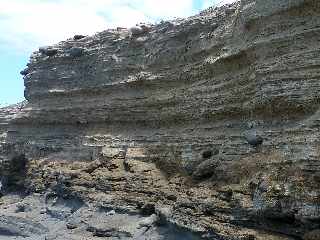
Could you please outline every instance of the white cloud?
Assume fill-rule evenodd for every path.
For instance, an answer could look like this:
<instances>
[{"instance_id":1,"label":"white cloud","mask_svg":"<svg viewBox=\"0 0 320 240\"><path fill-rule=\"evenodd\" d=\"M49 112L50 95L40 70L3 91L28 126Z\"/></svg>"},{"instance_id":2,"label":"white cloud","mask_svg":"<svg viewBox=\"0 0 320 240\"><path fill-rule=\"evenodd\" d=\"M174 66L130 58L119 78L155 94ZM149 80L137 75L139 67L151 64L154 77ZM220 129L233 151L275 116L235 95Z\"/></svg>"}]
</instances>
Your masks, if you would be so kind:
<instances>
[{"instance_id":1,"label":"white cloud","mask_svg":"<svg viewBox=\"0 0 320 240\"><path fill-rule=\"evenodd\" d=\"M189 16L192 12L193 1L191 0L140 0L140 2L143 7L143 11L150 16L155 17L158 19L161 18L166 19L176 17L185 17Z\"/></svg>"},{"instance_id":2,"label":"white cloud","mask_svg":"<svg viewBox=\"0 0 320 240\"><path fill-rule=\"evenodd\" d=\"M120 26L123 27L130 27L140 22L151 22L179 17L186 17L195 13L193 7L193 1L202 1L200 0L0 0L0 50L9 49L20 52L29 53L42 45L48 45L53 44L71 37L76 34L81 34L90 35L103 30ZM203 0L202 10L217 3L219 4L237 1L235 0Z\"/></svg>"},{"instance_id":3,"label":"white cloud","mask_svg":"<svg viewBox=\"0 0 320 240\"><path fill-rule=\"evenodd\" d=\"M202 9L208 8L212 6L221 6L227 4L228 4L239 1L241 0L204 0L202 5Z\"/></svg>"},{"instance_id":4,"label":"white cloud","mask_svg":"<svg viewBox=\"0 0 320 240\"><path fill-rule=\"evenodd\" d=\"M161 19L166 19L176 17L185 17L192 14L192 0L87 0L0 0L0 48L13 48L20 51L32 51L41 45L52 44L73 36L76 34L90 34L110 28L119 26L126 27L130 27L140 22L152 22Z\"/></svg>"},{"instance_id":5,"label":"white cloud","mask_svg":"<svg viewBox=\"0 0 320 240\"><path fill-rule=\"evenodd\" d=\"M230 3L241 1L239 0L219 0L221 1L217 1L217 5L220 6L227 4L232 4Z\"/></svg>"}]
</instances>

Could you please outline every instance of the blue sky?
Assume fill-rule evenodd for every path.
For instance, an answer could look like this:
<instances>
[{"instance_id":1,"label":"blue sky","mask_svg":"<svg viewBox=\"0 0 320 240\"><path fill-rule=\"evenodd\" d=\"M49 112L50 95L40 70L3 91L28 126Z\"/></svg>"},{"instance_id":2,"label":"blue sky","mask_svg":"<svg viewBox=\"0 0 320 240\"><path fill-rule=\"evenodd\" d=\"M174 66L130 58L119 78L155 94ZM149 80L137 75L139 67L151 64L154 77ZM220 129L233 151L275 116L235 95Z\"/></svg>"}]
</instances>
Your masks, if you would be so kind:
<instances>
[{"instance_id":1,"label":"blue sky","mask_svg":"<svg viewBox=\"0 0 320 240\"><path fill-rule=\"evenodd\" d=\"M236 1L237 0L129 0L0 0L0 93L0 107L6 105L18 102L24 100L23 93L24 89L22 76L19 73L27 64L30 54L40 46L53 44L71 37L76 34L82 34L89 35L106 29L120 26L125 27L130 27L140 22L155 22L162 20L171 19L175 17L186 17L194 14L201 10L213 5L219 5Z\"/></svg>"}]
</instances>

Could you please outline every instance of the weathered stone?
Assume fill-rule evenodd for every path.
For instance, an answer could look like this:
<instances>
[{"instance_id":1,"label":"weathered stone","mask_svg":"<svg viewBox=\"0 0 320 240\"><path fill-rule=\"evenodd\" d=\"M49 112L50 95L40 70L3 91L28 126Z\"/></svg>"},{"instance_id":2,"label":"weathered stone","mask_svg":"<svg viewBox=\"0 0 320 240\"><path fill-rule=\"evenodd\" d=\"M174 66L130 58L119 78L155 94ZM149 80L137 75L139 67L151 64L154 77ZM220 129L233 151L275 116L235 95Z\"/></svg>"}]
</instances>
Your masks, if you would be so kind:
<instances>
[{"instance_id":1,"label":"weathered stone","mask_svg":"<svg viewBox=\"0 0 320 240\"><path fill-rule=\"evenodd\" d=\"M19 213L20 212L28 212L32 210L30 206L26 204L22 203L18 203L16 206L16 208L15 212Z\"/></svg>"},{"instance_id":2,"label":"weathered stone","mask_svg":"<svg viewBox=\"0 0 320 240\"><path fill-rule=\"evenodd\" d=\"M145 34L149 32L150 31L150 27L146 25L138 25L136 26L135 26L131 28L130 27L130 32L131 32L133 37L137 37Z\"/></svg>"},{"instance_id":3,"label":"weathered stone","mask_svg":"<svg viewBox=\"0 0 320 240\"><path fill-rule=\"evenodd\" d=\"M246 140L251 146L256 147L262 144L263 142L263 138L261 136L254 134L249 134L245 136Z\"/></svg>"},{"instance_id":4,"label":"weathered stone","mask_svg":"<svg viewBox=\"0 0 320 240\"><path fill-rule=\"evenodd\" d=\"M51 57L57 54L58 53L58 49L49 47L40 47L39 50L39 52L47 56Z\"/></svg>"},{"instance_id":5,"label":"weathered stone","mask_svg":"<svg viewBox=\"0 0 320 240\"><path fill-rule=\"evenodd\" d=\"M170 221L170 217L171 218L173 213L172 212L172 208L168 206L158 206L156 209L156 213L158 218L159 224L166 224Z\"/></svg>"},{"instance_id":6,"label":"weathered stone","mask_svg":"<svg viewBox=\"0 0 320 240\"><path fill-rule=\"evenodd\" d=\"M29 74L30 71L29 68L25 68L24 70L20 71L20 74L24 76L27 76L25 75Z\"/></svg>"},{"instance_id":7,"label":"weathered stone","mask_svg":"<svg viewBox=\"0 0 320 240\"><path fill-rule=\"evenodd\" d=\"M75 40L79 40L84 38L87 36L81 35L76 35L72 38Z\"/></svg>"},{"instance_id":8,"label":"weathered stone","mask_svg":"<svg viewBox=\"0 0 320 240\"><path fill-rule=\"evenodd\" d=\"M148 203L144 204L141 208L141 214L149 216L155 213L155 204L153 203Z\"/></svg>"},{"instance_id":9,"label":"weathered stone","mask_svg":"<svg viewBox=\"0 0 320 240\"><path fill-rule=\"evenodd\" d=\"M52 191L62 199L75 198L91 204L97 204L106 211L99 221L109 218L100 229L106 229L122 214L121 219L130 218L127 229L121 229L116 225L115 235L131 233L137 239L155 235L155 226L137 228L137 224L144 216L136 216L147 203L155 204L154 212L165 221L161 231L167 231L170 224L190 232L212 235L217 239L235 239L254 235L258 239L300 239L307 230L319 228L319 183L317 176L320 171L319 130L320 122L319 101L319 39L320 9L316 0L243 0L236 3L218 8L210 8L193 17L147 26L147 30L140 25L136 33L127 29L109 30L76 41L69 39L53 46L60 54L51 58L44 57L45 50L32 54L28 67L33 72L24 76L26 103L0 109L0 175L6 177L13 185L23 187L30 193ZM36 214L43 218L47 215L56 221L74 216L79 210L53 203L47 207L49 214ZM27 160L24 173L9 167L14 157L24 155ZM243 136L249 127L261 136L248 141ZM93 227L99 228L88 212L79 212L78 218L84 215L93 221ZM159 205L171 210L169 214L157 210ZM84 219L83 226L71 231L81 231L88 222ZM73 46L79 54L69 54ZM107 215L115 209L116 215ZM86 237L92 237L91 233L85 232ZM1 199L6 199L7 189ZM216 157L214 149L220 149Z\"/></svg>"},{"instance_id":10,"label":"weathered stone","mask_svg":"<svg viewBox=\"0 0 320 240\"><path fill-rule=\"evenodd\" d=\"M0 216L0 236L6 236L8 237L12 236L21 237L27 237L32 235L33 234L43 234L45 233L49 230L40 224L32 221L32 220L19 217L11 216Z\"/></svg>"},{"instance_id":11,"label":"weathered stone","mask_svg":"<svg viewBox=\"0 0 320 240\"><path fill-rule=\"evenodd\" d=\"M220 152L217 150L206 150L202 152L202 158L205 159L211 158L213 156L218 154Z\"/></svg>"},{"instance_id":12,"label":"weathered stone","mask_svg":"<svg viewBox=\"0 0 320 240\"><path fill-rule=\"evenodd\" d=\"M76 58L76 57L80 57L84 54L85 50L82 48L76 47L74 47L72 48L67 51L69 55L70 56Z\"/></svg>"},{"instance_id":13,"label":"weathered stone","mask_svg":"<svg viewBox=\"0 0 320 240\"><path fill-rule=\"evenodd\" d=\"M139 222L139 228L146 227L150 227L154 225L155 225L158 220L158 216L156 214L152 214L151 216Z\"/></svg>"},{"instance_id":14,"label":"weathered stone","mask_svg":"<svg viewBox=\"0 0 320 240\"><path fill-rule=\"evenodd\" d=\"M202 162L202 163L198 165L194 172L193 171L192 177L199 180L209 178L214 174L217 167L220 164L218 160L214 159L209 159Z\"/></svg>"}]
</instances>

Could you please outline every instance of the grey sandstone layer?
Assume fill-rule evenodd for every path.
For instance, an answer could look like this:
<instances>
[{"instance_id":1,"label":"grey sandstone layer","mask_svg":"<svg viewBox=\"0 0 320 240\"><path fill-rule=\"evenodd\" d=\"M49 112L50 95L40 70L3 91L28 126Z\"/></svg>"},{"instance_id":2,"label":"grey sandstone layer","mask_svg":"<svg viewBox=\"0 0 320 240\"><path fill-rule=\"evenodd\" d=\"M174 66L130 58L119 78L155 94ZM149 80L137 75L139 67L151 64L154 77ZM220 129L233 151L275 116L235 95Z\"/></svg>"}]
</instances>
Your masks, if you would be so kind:
<instances>
[{"instance_id":1,"label":"grey sandstone layer","mask_svg":"<svg viewBox=\"0 0 320 240\"><path fill-rule=\"evenodd\" d=\"M210 8L193 17L127 29L120 28L99 33L93 36L78 36L33 53L24 74L26 103L0 110L0 170L3 188L22 188L30 192L49 193L66 201L80 201L84 204L95 204L95 209L114 209L116 216L134 212L133 218L151 217L196 235L187 235L192 239L300 239L310 240L320 239L320 151L319 134L320 118L319 101L320 79L320 2L316 0L243 0L236 3L218 8ZM105 232L110 239L144 239L135 235L137 230L131 231L129 235L112 234L121 231L113 229ZM164 239L159 232L145 239ZM83 231L94 234L98 231L96 226ZM20 162L23 169L15 166Z\"/></svg>"}]
</instances>

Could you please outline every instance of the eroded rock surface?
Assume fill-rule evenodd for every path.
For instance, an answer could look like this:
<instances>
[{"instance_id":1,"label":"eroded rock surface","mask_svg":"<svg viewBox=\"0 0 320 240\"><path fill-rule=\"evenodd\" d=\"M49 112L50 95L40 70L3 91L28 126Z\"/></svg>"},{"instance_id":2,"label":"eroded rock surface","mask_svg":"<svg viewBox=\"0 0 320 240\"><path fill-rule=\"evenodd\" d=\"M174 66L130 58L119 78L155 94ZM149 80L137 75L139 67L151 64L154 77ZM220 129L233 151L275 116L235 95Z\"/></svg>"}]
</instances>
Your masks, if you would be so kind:
<instances>
[{"instance_id":1,"label":"eroded rock surface","mask_svg":"<svg viewBox=\"0 0 320 240\"><path fill-rule=\"evenodd\" d=\"M116 211L91 203L83 203L79 205L79 200L72 198L64 198L54 195L50 195L51 200L48 201L48 197L40 194L27 195L29 196L9 195L2 198L0 222L0 235L2 240L9 240L13 239L18 240L22 239L29 240L80 240L85 239L89 240L106 239L143 239L166 240L184 239L189 240L198 240L202 239L200 235L188 232L187 230L178 228L171 224L159 222L159 216L155 214L148 216L142 215L137 211L130 209L120 211ZM17 211L17 209L21 209L21 205L29 207L27 211ZM51 214L54 210L55 214Z\"/></svg>"},{"instance_id":2,"label":"eroded rock surface","mask_svg":"<svg viewBox=\"0 0 320 240\"><path fill-rule=\"evenodd\" d=\"M45 209L48 218L71 220L67 224L52 230L45 224L39 229L32 230L37 218L31 217L26 224L21 215L26 208L21 205L18 211L3 214L1 234L9 239L13 235L24 237L9 221L12 214L29 232L36 232L35 236L57 239L86 233L89 238L154 239L261 239L313 239L320 228L320 192L319 135L320 113L319 107L320 69L320 3L315 0L243 0L234 4L206 10L195 16L155 25L142 25L132 29L107 30L90 37L73 38L49 47L52 55L42 49L32 54L28 68L22 72L26 85L25 95L28 102L0 110L0 151L1 191L4 195L11 189L23 189L30 194L39 193L41 197L53 196L42 204L52 206ZM102 219L97 222L76 222L86 216L87 206L94 206L94 219ZM13 164L18 158L26 162L22 173ZM125 218L131 231L116 227ZM103 223L110 217L112 224ZM81 231L76 233L79 223Z\"/></svg>"}]
</instances>

